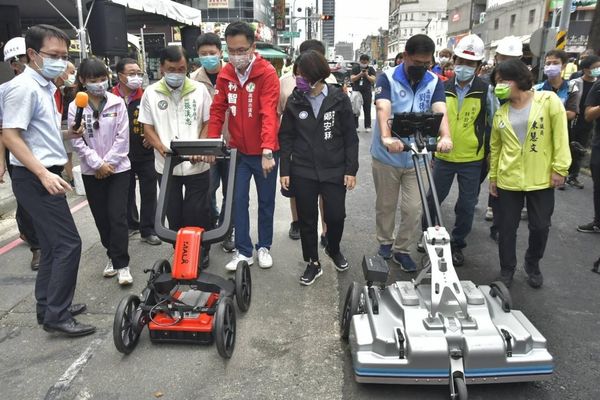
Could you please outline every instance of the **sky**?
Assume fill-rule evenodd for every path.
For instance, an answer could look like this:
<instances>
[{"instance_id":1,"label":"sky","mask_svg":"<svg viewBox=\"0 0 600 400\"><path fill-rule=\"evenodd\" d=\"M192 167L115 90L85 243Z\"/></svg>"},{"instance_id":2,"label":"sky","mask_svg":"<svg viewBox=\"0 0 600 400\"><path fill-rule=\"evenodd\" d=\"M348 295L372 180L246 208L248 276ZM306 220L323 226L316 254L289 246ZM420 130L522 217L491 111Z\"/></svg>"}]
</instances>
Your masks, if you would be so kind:
<instances>
[{"instance_id":1,"label":"sky","mask_svg":"<svg viewBox=\"0 0 600 400\"><path fill-rule=\"evenodd\" d=\"M360 42L367 36L371 34L376 34L379 27L387 29L388 23L388 18L389 0L336 0L336 9L334 17L335 25L335 41L350 41L354 43L355 50L360 46ZM295 0L295 7L305 7L310 5L315 6L317 0ZM319 0L320 7L322 7L322 0Z\"/></svg>"}]
</instances>

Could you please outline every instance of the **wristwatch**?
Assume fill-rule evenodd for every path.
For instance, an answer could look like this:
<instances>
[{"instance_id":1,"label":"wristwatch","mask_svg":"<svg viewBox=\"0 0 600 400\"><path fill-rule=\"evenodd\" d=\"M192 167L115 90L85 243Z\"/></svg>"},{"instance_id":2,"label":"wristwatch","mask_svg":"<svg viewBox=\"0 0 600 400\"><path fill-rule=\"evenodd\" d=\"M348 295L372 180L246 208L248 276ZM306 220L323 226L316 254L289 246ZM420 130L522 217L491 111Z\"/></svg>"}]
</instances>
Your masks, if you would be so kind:
<instances>
[{"instance_id":1,"label":"wristwatch","mask_svg":"<svg viewBox=\"0 0 600 400\"><path fill-rule=\"evenodd\" d=\"M262 157L268 160L272 160L274 158L273 153L264 153L263 152Z\"/></svg>"}]
</instances>

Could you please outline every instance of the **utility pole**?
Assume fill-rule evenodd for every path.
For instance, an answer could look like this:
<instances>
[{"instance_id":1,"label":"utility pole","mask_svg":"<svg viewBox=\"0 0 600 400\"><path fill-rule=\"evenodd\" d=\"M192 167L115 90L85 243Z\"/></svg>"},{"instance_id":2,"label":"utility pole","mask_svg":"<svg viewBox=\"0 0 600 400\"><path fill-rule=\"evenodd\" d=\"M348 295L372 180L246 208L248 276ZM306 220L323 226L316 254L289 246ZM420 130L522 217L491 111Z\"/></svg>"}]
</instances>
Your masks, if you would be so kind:
<instances>
[{"instance_id":1,"label":"utility pole","mask_svg":"<svg viewBox=\"0 0 600 400\"><path fill-rule=\"evenodd\" d=\"M559 29L558 33L556 35L556 48L561 50L565 49L567 41L567 35L569 26L572 3L572 0L563 0L563 4L561 14Z\"/></svg>"},{"instance_id":2,"label":"utility pole","mask_svg":"<svg viewBox=\"0 0 600 400\"><path fill-rule=\"evenodd\" d=\"M87 58L87 43L85 26L83 16L82 4L81 0L77 0L77 4L78 20L79 27L77 31L80 45L80 56L82 60ZM90 12L91 14L91 9Z\"/></svg>"}]
</instances>

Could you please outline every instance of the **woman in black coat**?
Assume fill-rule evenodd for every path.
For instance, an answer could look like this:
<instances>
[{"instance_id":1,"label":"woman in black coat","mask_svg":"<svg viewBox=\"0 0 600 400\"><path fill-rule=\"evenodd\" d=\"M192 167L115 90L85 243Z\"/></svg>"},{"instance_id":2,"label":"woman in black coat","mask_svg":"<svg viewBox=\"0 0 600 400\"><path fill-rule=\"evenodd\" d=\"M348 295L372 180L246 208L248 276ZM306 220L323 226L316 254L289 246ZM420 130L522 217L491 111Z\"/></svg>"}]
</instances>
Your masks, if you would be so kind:
<instances>
[{"instance_id":1,"label":"woman in black coat","mask_svg":"<svg viewBox=\"0 0 600 400\"><path fill-rule=\"evenodd\" d=\"M330 74L328 63L322 55L315 51L308 51L301 54L296 61L293 72L296 77L296 88L288 99L282 119L279 135L281 159L280 164L281 187L288 189L291 185L296 198L303 256L308 265L300 280L301 285L311 285L322 273L318 251L318 197L322 195L324 208L324 219L328 227L327 232L328 246L324 249L334 263L337 270L341 272L349 269L349 264L339 249L344 227L346 190L352 190L355 186L358 167L358 139L351 104L348 97L341 89L323 82Z\"/></svg>"}]
</instances>

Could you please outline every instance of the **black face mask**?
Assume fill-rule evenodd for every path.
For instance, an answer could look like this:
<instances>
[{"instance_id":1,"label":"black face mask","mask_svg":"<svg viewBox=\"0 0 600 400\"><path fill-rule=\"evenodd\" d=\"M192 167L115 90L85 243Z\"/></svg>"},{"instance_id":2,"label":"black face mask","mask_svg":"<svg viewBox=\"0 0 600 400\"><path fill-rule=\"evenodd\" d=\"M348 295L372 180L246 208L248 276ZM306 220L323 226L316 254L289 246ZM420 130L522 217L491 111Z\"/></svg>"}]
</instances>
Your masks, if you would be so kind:
<instances>
[{"instance_id":1,"label":"black face mask","mask_svg":"<svg viewBox=\"0 0 600 400\"><path fill-rule=\"evenodd\" d=\"M419 82L424 76L428 69L427 67L423 66L408 66L407 69L407 74L410 81L415 82Z\"/></svg>"}]
</instances>

